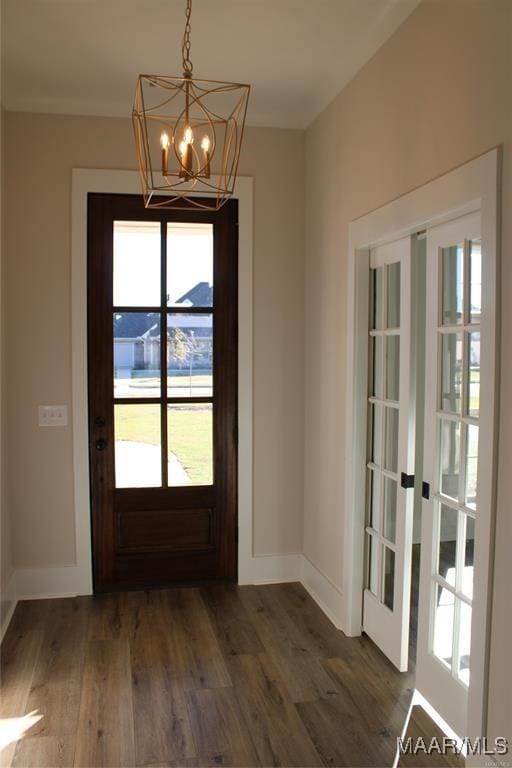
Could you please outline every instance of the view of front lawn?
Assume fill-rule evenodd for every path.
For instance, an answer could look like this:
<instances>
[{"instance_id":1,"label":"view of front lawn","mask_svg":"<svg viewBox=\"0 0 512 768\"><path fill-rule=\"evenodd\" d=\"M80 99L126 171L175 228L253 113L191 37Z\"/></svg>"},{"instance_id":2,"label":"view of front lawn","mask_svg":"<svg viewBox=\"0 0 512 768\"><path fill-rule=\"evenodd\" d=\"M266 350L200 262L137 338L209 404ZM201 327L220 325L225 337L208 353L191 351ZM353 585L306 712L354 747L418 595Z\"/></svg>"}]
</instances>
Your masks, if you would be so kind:
<instances>
[{"instance_id":1,"label":"view of front lawn","mask_svg":"<svg viewBox=\"0 0 512 768\"><path fill-rule=\"evenodd\" d=\"M212 406L208 404L168 405L168 430L169 452L174 454L188 475L191 485L207 485L213 482L212 453ZM127 441L157 446L161 444L160 408L158 404L152 405L135 405L124 403L115 405L115 441Z\"/></svg>"}]
</instances>

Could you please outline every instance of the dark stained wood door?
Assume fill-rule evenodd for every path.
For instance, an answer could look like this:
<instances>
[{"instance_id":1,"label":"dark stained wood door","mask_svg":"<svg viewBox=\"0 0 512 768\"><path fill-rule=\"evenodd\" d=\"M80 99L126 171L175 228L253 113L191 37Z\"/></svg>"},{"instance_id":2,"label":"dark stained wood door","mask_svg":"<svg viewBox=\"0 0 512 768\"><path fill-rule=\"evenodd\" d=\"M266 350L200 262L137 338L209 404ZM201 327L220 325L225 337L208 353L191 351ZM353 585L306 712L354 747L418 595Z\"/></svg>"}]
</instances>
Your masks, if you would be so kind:
<instances>
[{"instance_id":1,"label":"dark stained wood door","mask_svg":"<svg viewBox=\"0 0 512 768\"><path fill-rule=\"evenodd\" d=\"M219 212L146 210L139 196L90 194L88 202L88 345L89 423L94 588L96 592L220 580L237 581L237 388L238 202L230 200Z\"/></svg>"}]
</instances>

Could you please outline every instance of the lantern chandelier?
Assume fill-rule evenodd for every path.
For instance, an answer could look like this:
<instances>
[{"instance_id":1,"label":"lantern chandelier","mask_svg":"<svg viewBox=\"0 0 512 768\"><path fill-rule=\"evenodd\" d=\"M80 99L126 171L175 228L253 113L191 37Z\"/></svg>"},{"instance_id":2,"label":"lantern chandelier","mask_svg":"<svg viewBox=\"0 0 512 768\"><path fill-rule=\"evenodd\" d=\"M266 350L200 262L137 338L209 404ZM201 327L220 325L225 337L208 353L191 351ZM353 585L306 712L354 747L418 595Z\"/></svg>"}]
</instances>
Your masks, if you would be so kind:
<instances>
[{"instance_id":1,"label":"lantern chandelier","mask_svg":"<svg viewBox=\"0 0 512 768\"><path fill-rule=\"evenodd\" d=\"M235 183L250 89L249 85L198 79L193 77L193 67L190 57L191 45L190 41L192 0L187 0L185 28L182 45L183 76L140 75L137 83L133 115L136 148L145 206L149 208L194 209L218 210L233 193Z\"/></svg>"}]
</instances>

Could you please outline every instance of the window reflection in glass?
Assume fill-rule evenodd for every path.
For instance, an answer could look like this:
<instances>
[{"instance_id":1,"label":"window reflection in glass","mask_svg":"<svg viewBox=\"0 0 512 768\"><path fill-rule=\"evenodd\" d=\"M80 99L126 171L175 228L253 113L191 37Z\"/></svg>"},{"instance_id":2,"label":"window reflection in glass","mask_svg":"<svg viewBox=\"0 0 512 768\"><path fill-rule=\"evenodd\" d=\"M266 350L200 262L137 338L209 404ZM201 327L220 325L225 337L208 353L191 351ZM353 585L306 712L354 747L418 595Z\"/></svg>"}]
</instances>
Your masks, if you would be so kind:
<instances>
[{"instance_id":1,"label":"window reflection in glass","mask_svg":"<svg viewBox=\"0 0 512 768\"><path fill-rule=\"evenodd\" d=\"M451 585L455 587L456 573L456 550L458 519L458 511L445 505L440 505L439 514L439 525L438 529L439 533L438 550L438 572L441 577Z\"/></svg>"},{"instance_id":2,"label":"window reflection in glass","mask_svg":"<svg viewBox=\"0 0 512 768\"><path fill-rule=\"evenodd\" d=\"M384 467L389 471L396 473L398 466L398 451L399 429L399 410L388 406L385 410L385 444Z\"/></svg>"},{"instance_id":3,"label":"window reflection in glass","mask_svg":"<svg viewBox=\"0 0 512 768\"><path fill-rule=\"evenodd\" d=\"M480 323L481 315L482 262L481 239L471 240L470 254L470 323Z\"/></svg>"},{"instance_id":4,"label":"window reflection in glass","mask_svg":"<svg viewBox=\"0 0 512 768\"><path fill-rule=\"evenodd\" d=\"M463 244L459 244L448 247L442 249L441 263L442 277L442 325L453 325L462 323L463 317L463 264L464 248Z\"/></svg>"},{"instance_id":5,"label":"window reflection in glass","mask_svg":"<svg viewBox=\"0 0 512 768\"><path fill-rule=\"evenodd\" d=\"M383 601L386 606L391 610L393 610L394 602L395 567L395 552L385 546L384 571L384 578Z\"/></svg>"},{"instance_id":6,"label":"window reflection in glass","mask_svg":"<svg viewBox=\"0 0 512 768\"><path fill-rule=\"evenodd\" d=\"M441 409L446 412L455 413L461 413L462 394L463 352L463 337L461 333L444 333L439 335L441 336L441 346L442 364L441 375Z\"/></svg>"},{"instance_id":7,"label":"window reflection in glass","mask_svg":"<svg viewBox=\"0 0 512 768\"><path fill-rule=\"evenodd\" d=\"M387 328L396 328L400 327L400 262L396 262L387 266Z\"/></svg>"},{"instance_id":8,"label":"window reflection in glass","mask_svg":"<svg viewBox=\"0 0 512 768\"><path fill-rule=\"evenodd\" d=\"M460 423L442 418L440 426L440 489L442 493L458 501L459 495L460 459Z\"/></svg>"},{"instance_id":9,"label":"window reflection in glass","mask_svg":"<svg viewBox=\"0 0 512 768\"><path fill-rule=\"evenodd\" d=\"M479 430L478 426L474 425L466 425L466 445L465 500L466 505L473 509L477 509L477 484L478 462L478 452Z\"/></svg>"},{"instance_id":10,"label":"window reflection in glass","mask_svg":"<svg viewBox=\"0 0 512 768\"><path fill-rule=\"evenodd\" d=\"M474 418L479 418L480 392L480 332L473 332L468 335L468 351L467 370L466 374L467 378L468 396L468 415Z\"/></svg>"},{"instance_id":11,"label":"window reflection in glass","mask_svg":"<svg viewBox=\"0 0 512 768\"><path fill-rule=\"evenodd\" d=\"M400 363L400 335L387 336L386 343L386 399L395 401L399 400Z\"/></svg>"},{"instance_id":12,"label":"window reflection in glass","mask_svg":"<svg viewBox=\"0 0 512 768\"><path fill-rule=\"evenodd\" d=\"M434 623L433 652L450 670L452 665L453 651L453 636L454 620L455 598L453 593L449 590L439 585L436 585L436 597Z\"/></svg>"}]
</instances>

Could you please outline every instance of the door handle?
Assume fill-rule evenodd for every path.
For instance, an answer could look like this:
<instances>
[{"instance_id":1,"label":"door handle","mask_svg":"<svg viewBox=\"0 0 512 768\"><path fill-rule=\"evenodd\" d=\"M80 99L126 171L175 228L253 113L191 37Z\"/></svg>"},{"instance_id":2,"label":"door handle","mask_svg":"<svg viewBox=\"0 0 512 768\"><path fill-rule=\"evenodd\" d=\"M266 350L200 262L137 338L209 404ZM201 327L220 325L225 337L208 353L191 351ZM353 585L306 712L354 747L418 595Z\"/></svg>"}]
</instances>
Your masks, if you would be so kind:
<instances>
[{"instance_id":1,"label":"door handle","mask_svg":"<svg viewBox=\"0 0 512 768\"><path fill-rule=\"evenodd\" d=\"M96 450L101 451L105 449L107 444L106 440L102 439L98 439L95 444Z\"/></svg>"},{"instance_id":2,"label":"door handle","mask_svg":"<svg viewBox=\"0 0 512 768\"><path fill-rule=\"evenodd\" d=\"M96 417L94 423L95 427L100 428L104 427L106 425L106 421L104 417Z\"/></svg>"}]
</instances>

